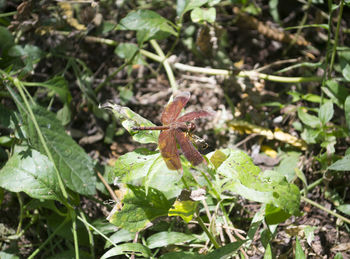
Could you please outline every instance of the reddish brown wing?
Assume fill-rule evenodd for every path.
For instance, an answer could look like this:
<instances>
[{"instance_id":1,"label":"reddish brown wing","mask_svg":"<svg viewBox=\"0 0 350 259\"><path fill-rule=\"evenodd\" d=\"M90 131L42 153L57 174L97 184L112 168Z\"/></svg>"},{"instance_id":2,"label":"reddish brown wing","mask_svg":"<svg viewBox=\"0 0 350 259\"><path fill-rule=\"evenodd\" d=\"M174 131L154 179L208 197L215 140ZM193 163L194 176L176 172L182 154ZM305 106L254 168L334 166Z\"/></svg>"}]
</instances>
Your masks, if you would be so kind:
<instances>
[{"instance_id":1,"label":"reddish brown wing","mask_svg":"<svg viewBox=\"0 0 350 259\"><path fill-rule=\"evenodd\" d=\"M161 121L163 125L167 125L174 121L179 115L181 111L184 107L188 101L190 97L190 93L188 92L184 92L174 97L174 100L168 104L163 112L161 117Z\"/></svg>"},{"instance_id":2,"label":"reddish brown wing","mask_svg":"<svg viewBox=\"0 0 350 259\"><path fill-rule=\"evenodd\" d=\"M159 148L162 156L168 168L172 170L178 170L182 168L177 147L174 130L165 130L160 133L158 141Z\"/></svg>"},{"instance_id":3,"label":"reddish brown wing","mask_svg":"<svg viewBox=\"0 0 350 259\"><path fill-rule=\"evenodd\" d=\"M181 149L183 152L185 157L195 166L205 162L205 160L201 154L197 151L189 139L187 138L185 133L179 129L174 129L175 133L176 139L179 144Z\"/></svg>"},{"instance_id":4,"label":"reddish brown wing","mask_svg":"<svg viewBox=\"0 0 350 259\"><path fill-rule=\"evenodd\" d=\"M202 110L200 111L196 111L187 113L180 117L175 121L180 122L185 122L193 120L198 118L205 117L213 116L214 114L214 113Z\"/></svg>"}]
</instances>

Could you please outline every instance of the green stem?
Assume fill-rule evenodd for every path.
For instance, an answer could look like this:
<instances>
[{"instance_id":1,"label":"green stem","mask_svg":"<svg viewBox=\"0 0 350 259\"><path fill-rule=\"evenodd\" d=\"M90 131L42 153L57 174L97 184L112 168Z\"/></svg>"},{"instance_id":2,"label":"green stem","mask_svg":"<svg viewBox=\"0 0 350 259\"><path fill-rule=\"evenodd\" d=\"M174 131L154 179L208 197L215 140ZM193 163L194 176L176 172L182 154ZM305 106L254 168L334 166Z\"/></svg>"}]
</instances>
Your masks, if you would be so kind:
<instances>
[{"instance_id":1,"label":"green stem","mask_svg":"<svg viewBox=\"0 0 350 259\"><path fill-rule=\"evenodd\" d=\"M40 252L42 248L46 246L46 245L61 229L69 220L71 218L67 217L65 219L55 230L41 245L41 246L34 251L28 258L29 259L35 258L36 255Z\"/></svg>"},{"instance_id":2,"label":"green stem","mask_svg":"<svg viewBox=\"0 0 350 259\"><path fill-rule=\"evenodd\" d=\"M76 215L75 211L74 210L70 210L70 214L72 221L72 230L74 243L75 253L75 258L78 259L80 258L79 251L79 245L77 232Z\"/></svg>"},{"instance_id":3,"label":"green stem","mask_svg":"<svg viewBox=\"0 0 350 259\"><path fill-rule=\"evenodd\" d=\"M330 210L315 202L307 198L302 196L301 199L308 203L309 203L314 206L334 216L340 219L349 224L350 224L350 219L346 218L339 214Z\"/></svg>"},{"instance_id":4,"label":"green stem","mask_svg":"<svg viewBox=\"0 0 350 259\"><path fill-rule=\"evenodd\" d=\"M155 50L158 55L162 60L162 63L166 72L168 76L169 82L172 88L173 93L175 93L178 89L174 75L171 67L164 53L158 44L155 40L150 40L150 42L152 46Z\"/></svg>"},{"instance_id":5,"label":"green stem","mask_svg":"<svg viewBox=\"0 0 350 259\"><path fill-rule=\"evenodd\" d=\"M243 71L239 72L236 76L240 77L257 78L264 79L270 81L285 83L298 83L313 82L317 82L322 81L322 77L286 77L264 74L253 70L251 71ZM222 69L217 69L197 67L187 65L179 63L175 63L174 66L177 69L190 72L197 73L202 73L212 75L218 75L229 76L234 74L231 71Z\"/></svg>"},{"instance_id":6,"label":"green stem","mask_svg":"<svg viewBox=\"0 0 350 259\"><path fill-rule=\"evenodd\" d=\"M88 232L90 248L90 251L92 258L96 258L94 250L94 242L93 235L89 227L85 222L87 222L85 215L82 211L80 211L80 215L84 220L84 222L83 223L86 228L87 232Z\"/></svg>"},{"instance_id":7,"label":"green stem","mask_svg":"<svg viewBox=\"0 0 350 259\"><path fill-rule=\"evenodd\" d=\"M198 217L197 215L196 219L201 227L207 235L210 240L215 247L216 248L220 248L220 246L216 239L215 238L212 234L207 228L199 215Z\"/></svg>"},{"instance_id":8,"label":"green stem","mask_svg":"<svg viewBox=\"0 0 350 259\"><path fill-rule=\"evenodd\" d=\"M22 88L24 87L22 83L16 78L14 78L13 81L14 84L17 88L25 104L27 110L29 114L37 132L46 154L50 160L53 164L58 180L61 191L63 195L66 200L61 202L63 202L69 208L67 201L68 199L68 195L64 185L60 174L57 168L51 153L47 146L47 145L44 139L40 128L38 124L35 116L30 106Z\"/></svg>"},{"instance_id":9,"label":"green stem","mask_svg":"<svg viewBox=\"0 0 350 259\"><path fill-rule=\"evenodd\" d=\"M307 189L307 191L311 190L312 189L318 185L323 182L323 178L321 178L312 183L308 185L306 189ZM306 191L304 189L299 192L302 194Z\"/></svg>"},{"instance_id":10,"label":"green stem","mask_svg":"<svg viewBox=\"0 0 350 259\"><path fill-rule=\"evenodd\" d=\"M343 6L344 0L341 0L339 10L338 19L337 24L335 37L334 42L331 59L329 71L329 73L330 75L333 69L334 62L336 53L336 50L338 43L339 36L340 26L343 10Z\"/></svg>"},{"instance_id":11,"label":"green stem","mask_svg":"<svg viewBox=\"0 0 350 259\"><path fill-rule=\"evenodd\" d=\"M16 193L17 195L17 196L19 203L20 208L19 223L17 228L16 235L20 235L19 234L21 231L23 219L24 210L23 205L23 201L20 193Z\"/></svg>"},{"instance_id":12,"label":"green stem","mask_svg":"<svg viewBox=\"0 0 350 259\"><path fill-rule=\"evenodd\" d=\"M78 216L77 217L78 219L91 228L99 234L108 241L114 246L117 247L117 245L110 239L100 231L84 219L82 217Z\"/></svg>"}]
</instances>

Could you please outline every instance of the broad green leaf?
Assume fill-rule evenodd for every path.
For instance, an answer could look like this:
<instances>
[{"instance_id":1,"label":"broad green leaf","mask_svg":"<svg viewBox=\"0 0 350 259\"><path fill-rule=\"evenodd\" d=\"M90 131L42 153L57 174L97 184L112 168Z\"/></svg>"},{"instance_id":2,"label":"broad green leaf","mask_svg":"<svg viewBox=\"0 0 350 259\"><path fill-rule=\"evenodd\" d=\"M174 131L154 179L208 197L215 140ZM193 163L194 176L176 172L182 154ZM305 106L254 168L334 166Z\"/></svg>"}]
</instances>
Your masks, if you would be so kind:
<instances>
[{"instance_id":1,"label":"broad green leaf","mask_svg":"<svg viewBox=\"0 0 350 259\"><path fill-rule=\"evenodd\" d=\"M148 31L148 37L143 40L154 39L164 39L171 35L177 36L177 33L171 25L171 22L153 11L140 9L141 10L131 12L124 18L122 19L116 29L123 30L133 30L138 31L143 30Z\"/></svg>"},{"instance_id":2,"label":"broad green leaf","mask_svg":"<svg viewBox=\"0 0 350 259\"><path fill-rule=\"evenodd\" d=\"M303 251L298 238L297 236L296 240L295 255L295 259L306 259L306 257Z\"/></svg>"},{"instance_id":3,"label":"broad green leaf","mask_svg":"<svg viewBox=\"0 0 350 259\"><path fill-rule=\"evenodd\" d=\"M161 216L166 216L168 212L172 205L172 202L168 201L164 195L164 194L154 189L150 188L147 194L144 188L131 186L129 184L129 188L127 193L122 201L123 205L122 209L114 213L110 218L110 222L118 227L123 228L131 232L136 232L141 230L145 227L154 219Z\"/></svg>"},{"instance_id":4,"label":"broad green leaf","mask_svg":"<svg viewBox=\"0 0 350 259\"><path fill-rule=\"evenodd\" d=\"M50 112L39 106L33 106L33 111L34 113L44 139L53 157L55 163L65 184L72 190L78 193L86 195L91 195L95 194L96 177L93 168L93 164L91 159L79 145L69 136L66 133L60 122L52 112ZM29 138L33 146L38 149L43 153L46 153L39 138L33 123L29 117L27 117L28 131Z\"/></svg>"},{"instance_id":5,"label":"broad green leaf","mask_svg":"<svg viewBox=\"0 0 350 259\"><path fill-rule=\"evenodd\" d=\"M227 159L218 167L217 172L226 178L220 180L225 183L223 185L223 190L227 190L240 195L248 199L263 203L270 204L282 209L290 214L295 215L299 215L299 208L300 198L299 189L293 184L289 184L286 180L284 176L275 171L269 171L261 172L260 168L254 165L251 158L246 154L243 151L226 149L227 150L221 150L227 155Z\"/></svg>"},{"instance_id":6,"label":"broad green leaf","mask_svg":"<svg viewBox=\"0 0 350 259\"><path fill-rule=\"evenodd\" d=\"M211 155L210 160L216 169L227 159L227 156L222 151L218 150L216 150L212 156Z\"/></svg>"},{"instance_id":7,"label":"broad green leaf","mask_svg":"<svg viewBox=\"0 0 350 259\"><path fill-rule=\"evenodd\" d=\"M341 205L336 207L338 210L345 214L350 216L350 204L343 204Z\"/></svg>"},{"instance_id":8,"label":"broad green leaf","mask_svg":"<svg viewBox=\"0 0 350 259\"><path fill-rule=\"evenodd\" d=\"M335 256L334 259L343 259L342 253L338 252ZM350 3L348 4L349 6L350 4Z\"/></svg>"},{"instance_id":9,"label":"broad green leaf","mask_svg":"<svg viewBox=\"0 0 350 259\"><path fill-rule=\"evenodd\" d=\"M276 23L280 23L280 19L278 10L278 6L279 0L271 0L270 2L269 0L269 5L270 13Z\"/></svg>"},{"instance_id":10,"label":"broad green leaf","mask_svg":"<svg viewBox=\"0 0 350 259\"><path fill-rule=\"evenodd\" d=\"M20 257L14 254L5 252L4 251L0 251L0 258L3 259L19 259Z\"/></svg>"},{"instance_id":11,"label":"broad green leaf","mask_svg":"<svg viewBox=\"0 0 350 259\"><path fill-rule=\"evenodd\" d=\"M113 241L113 244L107 240L106 244L104 248L107 248L113 245L114 244L117 244L123 242L131 241L134 239L135 235L136 234L128 231L129 230L123 229L119 229L119 230L115 232L112 236L109 237L110 240Z\"/></svg>"},{"instance_id":12,"label":"broad green leaf","mask_svg":"<svg viewBox=\"0 0 350 259\"><path fill-rule=\"evenodd\" d=\"M60 190L58 184L58 180L52 162L45 156L33 149L18 149L14 154L0 171L0 186L3 188L13 192L24 192L33 198L40 199L51 199L60 201Z\"/></svg>"},{"instance_id":13,"label":"broad green leaf","mask_svg":"<svg viewBox=\"0 0 350 259\"><path fill-rule=\"evenodd\" d=\"M164 161L159 152L150 151L146 149L142 148L123 155L119 157L116 163L114 172L116 177L120 178L125 183L136 185L142 185L146 186L146 190L150 187L161 191L169 198L175 197L179 195L182 189L176 185L181 180L181 175L176 171L168 169Z\"/></svg>"},{"instance_id":14,"label":"broad green leaf","mask_svg":"<svg viewBox=\"0 0 350 259\"><path fill-rule=\"evenodd\" d=\"M200 8L196 8L192 10L191 15L191 20L195 23L204 23L202 22L214 23L216 18L216 9L213 7L212 7L208 9Z\"/></svg>"},{"instance_id":15,"label":"broad green leaf","mask_svg":"<svg viewBox=\"0 0 350 259\"><path fill-rule=\"evenodd\" d=\"M346 156L332 164L332 165L328 167L328 170L341 171L350 171L350 155L348 155Z\"/></svg>"},{"instance_id":16,"label":"broad green leaf","mask_svg":"<svg viewBox=\"0 0 350 259\"><path fill-rule=\"evenodd\" d=\"M331 120L334 114L333 103L330 101L328 101L321 105L321 106L319 110L318 115L319 118L323 125L324 124L325 124Z\"/></svg>"},{"instance_id":17,"label":"broad green leaf","mask_svg":"<svg viewBox=\"0 0 350 259\"><path fill-rule=\"evenodd\" d=\"M187 12L194 9L202 6L208 2L208 0L177 0L177 5L176 11L178 16L181 17Z\"/></svg>"},{"instance_id":18,"label":"broad green leaf","mask_svg":"<svg viewBox=\"0 0 350 259\"><path fill-rule=\"evenodd\" d=\"M131 127L140 126L155 126L155 124L144 118L127 107L122 106L110 103L102 105L102 108L110 109L118 120L120 120L124 128L129 131L132 135L134 140L143 144L148 143L158 143L159 131L146 130L138 131L133 131Z\"/></svg>"},{"instance_id":19,"label":"broad green leaf","mask_svg":"<svg viewBox=\"0 0 350 259\"><path fill-rule=\"evenodd\" d=\"M151 256L151 251L145 246L139 243L125 243L112 248L102 255L101 259L104 259L113 257L118 255L133 254L138 257L140 256L144 258L150 258Z\"/></svg>"},{"instance_id":20,"label":"broad green leaf","mask_svg":"<svg viewBox=\"0 0 350 259\"><path fill-rule=\"evenodd\" d=\"M344 108L346 123L347 128L350 130L350 94L346 99L344 104Z\"/></svg>"},{"instance_id":21,"label":"broad green leaf","mask_svg":"<svg viewBox=\"0 0 350 259\"><path fill-rule=\"evenodd\" d=\"M343 108L343 105L346 98L350 93L349 91L344 84L341 84L334 80L327 80L326 83L326 87L323 87L321 88L324 93L331 99L331 101L341 108Z\"/></svg>"},{"instance_id":22,"label":"broad green leaf","mask_svg":"<svg viewBox=\"0 0 350 259\"><path fill-rule=\"evenodd\" d=\"M275 170L286 177L287 181L290 182L294 179L295 175L295 168L299 167L298 166L298 165L300 154L299 152L289 152L281 156L281 160L279 165L278 166Z\"/></svg>"},{"instance_id":23,"label":"broad green leaf","mask_svg":"<svg viewBox=\"0 0 350 259\"><path fill-rule=\"evenodd\" d=\"M275 258L273 256L272 250L269 242L267 246L268 247L266 247L263 259L271 259Z\"/></svg>"},{"instance_id":24,"label":"broad green leaf","mask_svg":"<svg viewBox=\"0 0 350 259\"><path fill-rule=\"evenodd\" d=\"M302 139L309 144L313 144L317 143L317 139L322 132L322 130L320 129L305 128L301 134Z\"/></svg>"},{"instance_id":25,"label":"broad green leaf","mask_svg":"<svg viewBox=\"0 0 350 259\"><path fill-rule=\"evenodd\" d=\"M191 200L180 201L176 200L173 206L169 211L168 216L179 216L187 223L191 221L196 210L198 202L195 202Z\"/></svg>"},{"instance_id":26,"label":"broad green leaf","mask_svg":"<svg viewBox=\"0 0 350 259\"><path fill-rule=\"evenodd\" d=\"M126 59L126 61L130 61L131 59L139 49L139 48L136 44L128 43L120 43L116 48L114 51L114 53L118 55L121 58ZM142 60L140 59L140 55L137 55L134 59L133 64L142 64Z\"/></svg>"},{"instance_id":27,"label":"broad green leaf","mask_svg":"<svg viewBox=\"0 0 350 259\"><path fill-rule=\"evenodd\" d=\"M189 242L196 239L197 238L193 235L179 232L159 232L149 237L146 242L148 248L152 249L156 248L163 247L174 244L182 244L186 242Z\"/></svg>"},{"instance_id":28,"label":"broad green leaf","mask_svg":"<svg viewBox=\"0 0 350 259\"><path fill-rule=\"evenodd\" d=\"M342 69L342 73L344 78L348 81L350 81L350 65L348 64L346 64Z\"/></svg>"},{"instance_id":29,"label":"broad green leaf","mask_svg":"<svg viewBox=\"0 0 350 259\"><path fill-rule=\"evenodd\" d=\"M202 259L206 259L225 258L230 258L230 256L237 252L239 249L246 241L238 240L240 241L238 241L231 243L228 244L224 246L214 250L214 251L206 255L201 257Z\"/></svg>"},{"instance_id":30,"label":"broad green leaf","mask_svg":"<svg viewBox=\"0 0 350 259\"><path fill-rule=\"evenodd\" d=\"M265 219L267 224L271 225L275 225L283 222L291 216L291 215L280 208L276 208L275 206L268 204L267 203L265 210Z\"/></svg>"},{"instance_id":31,"label":"broad green leaf","mask_svg":"<svg viewBox=\"0 0 350 259\"><path fill-rule=\"evenodd\" d=\"M10 49L15 43L14 44L14 39L12 35L8 30L8 29L2 26L0 26L0 37L1 39L0 44L0 48L2 51L2 55Z\"/></svg>"},{"instance_id":32,"label":"broad green leaf","mask_svg":"<svg viewBox=\"0 0 350 259\"><path fill-rule=\"evenodd\" d=\"M298 116L301 121L306 125L310 126L312 128L320 127L321 122L319 118L313 115L311 115L304 111L305 110L301 107L299 107L298 110Z\"/></svg>"}]
</instances>

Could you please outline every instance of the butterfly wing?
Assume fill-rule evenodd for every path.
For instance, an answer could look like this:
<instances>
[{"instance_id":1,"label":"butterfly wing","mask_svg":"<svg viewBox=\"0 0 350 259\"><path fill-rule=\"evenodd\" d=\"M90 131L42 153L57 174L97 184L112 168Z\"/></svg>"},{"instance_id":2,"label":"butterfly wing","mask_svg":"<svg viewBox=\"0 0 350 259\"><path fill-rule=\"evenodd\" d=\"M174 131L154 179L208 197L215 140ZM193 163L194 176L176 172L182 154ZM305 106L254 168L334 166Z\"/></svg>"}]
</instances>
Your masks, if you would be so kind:
<instances>
[{"instance_id":1,"label":"butterfly wing","mask_svg":"<svg viewBox=\"0 0 350 259\"><path fill-rule=\"evenodd\" d=\"M203 111L205 110L201 110L199 111L195 111L187 113L180 117L175 121L180 122L184 122L191 121L198 118L213 116L214 114L213 112Z\"/></svg>"},{"instance_id":2,"label":"butterfly wing","mask_svg":"<svg viewBox=\"0 0 350 259\"><path fill-rule=\"evenodd\" d=\"M187 160L191 162L193 164L192 165L196 166L204 162L205 163L206 162L202 155L198 152L191 142L187 137L185 133L179 129L174 129L176 139L179 144L182 151Z\"/></svg>"},{"instance_id":3,"label":"butterfly wing","mask_svg":"<svg viewBox=\"0 0 350 259\"><path fill-rule=\"evenodd\" d=\"M181 111L184 107L190 98L190 93L188 92L182 92L174 97L173 101L168 104L163 112L161 117L161 121L163 125L168 125L172 122L176 120L176 119L179 115Z\"/></svg>"},{"instance_id":4,"label":"butterfly wing","mask_svg":"<svg viewBox=\"0 0 350 259\"><path fill-rule=\"evenodd\" d=\"M182 169L181 163L175 137L175 131L172 129L168 130L161 131L161 132L159 136L158 143L161 154L167 166L170 170L178 170Z\"/></svg>"}]
</instances>

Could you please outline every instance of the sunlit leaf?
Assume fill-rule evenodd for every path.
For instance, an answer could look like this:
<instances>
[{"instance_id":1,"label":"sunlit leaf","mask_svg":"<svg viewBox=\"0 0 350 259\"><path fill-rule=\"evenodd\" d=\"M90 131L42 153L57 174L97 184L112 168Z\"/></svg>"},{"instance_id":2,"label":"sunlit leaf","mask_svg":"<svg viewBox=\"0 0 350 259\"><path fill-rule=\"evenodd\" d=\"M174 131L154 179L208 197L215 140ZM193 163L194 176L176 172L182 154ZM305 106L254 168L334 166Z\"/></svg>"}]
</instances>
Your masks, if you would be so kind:
<instances>
[{"instance_id":1,"label":"sunlit leaf","mask_svg":"<svg viewBox=\"0 0 350 259\"><path fill-rule=\"evenodd\" d=\"M350 171L350 155L348 155L346 156L332 164L332 165L328 167L328 170L343 171Z\"/></svg>"},{"instance_id":2,"label":"sunlit leaf","mask_svg":"<svg viewBox=\"0 0 350 259\"><path fill-rule=\"evenodd\" d=\"M141 143L158 143L159 131L146 130L140 131L133 131L131 127L140 126L155 126L155 124L144 118L127 107L122 106L110 103L102 105L102 108L106 108L111 110L118 120L120 120L124 128L128 130L131 134L134 140Z\"/></svg>"},{"instance_id":3,"label":"sunlit leaf","mask_svg":"<svg viewBox=\"0 0 350 259\"><path fill-rule=\"evenodd\" d=\"M328 122L332 119L334 113L333 104L331 101L328 101L321 105L321 106L319 110L318 116L322 124L326 124Z\"/></svg>"},{"instance_id":4,"label":"sunlit leaf","mask_svg":"<svg viewBox=\"0 0 350 259\"><path fill-rule=\"evenodd\" d=\"M181 180L181 175L176 171L168 169L163 159L159 153L142 148L126 154L119 157L115 165L115 176L121 179L124 183L135 185L143 185L147 188L151 187L161 191L169 198L171 198L179 195L182 188L176 185Z\"/></svg>"},{"instance_id":5,"label":"sunlit leaf","mask_svg":"<svg viewBox=\"0 0 350 259\"><path fill-rule=\"evenodd\" d=\"M297 236L296 241L295 254L295 258L298 259L306 259L306 257L304 253L301 245Z\"/></svg>"},{"instance_id":6,"label":"sunlit leaf","mask_svg":"<svg viewBox=\"0 0 350 259\"><path fill-rule=\"evenodd\" d=\"M312 128L320 127L321 123L320 119L317 117L313 115L311 115L304 111L305 110L301 107L299 107L298 110L298 116L301 121L306 125L310 126Z\"/></svg>"},{"instance_id":7,"label":"sunlit leaf","mask_svg":"<svg viewBox=\"0 0 350 259\"><path fill-rule=\"evenodd\" d=\"M33 149L27 148L16 149L16 150L13 156L12 155L5 165L0 171L0 186L3 188L13 192L24 192L33 198L42 199L51 199L60 201L61 199L57 176L52 162L44 155Z\"/></svg>"},{"instance_id":8,"label":"sunlit leaf","mask_svg":"<svg viewBox=\"0 0 350 259\"><path fill-rule=\"evenodd\" d=\"M59 120L58 120L54 114L39 106L34 106L33 111L45 141L53 157L55 163L62 177L65 184L72 190L78 193L88 195L93 195L95 192L96 179L92 161L90 157L85 152L71 137L67 135ZM45 150L41 142L33 123L30 118L25 115L27 119L28 130L28 134L31 141L32 145L43 153L45 153Z\"/></svg>"},{"instance_id":9,"label":"sunlit leaf","mask_svg":"<svg viewBox=\"0 0 350 259\"><path fill-rule=\"evenodd\" d=\"M286 180L284 176L275 171L269 171L261 172L260 168L254 165L251 158L242 151L226 149L222 151L226 154L227 158L217 169L218 173L226 178L222 180L224 184L222 188L240 195L248 199L267 204L271 204L286 211L290 214L297 215L299 214L299 208L300 198L299 189L293 184L289 184Z\"/></svg>"},{"instance_id":10,"label":"sunlit leaf","mask_svg":"<svg viewBox=\"0 0 350 259\"><path fill-rule=\"evenodd\" d=\"M200 7L208 2L208 0L177 0L177 10L176 8L177 14L180 18L181 17L187 12L194 9L195 8Z\"/></svg>"},{"instance_id":11,"label":"sunlit leaf","mask_svg":"<svg viewBox=\"0 0 350 259\"><path fill-rule=\"evenodd\" d=\"M154 219L161 216L166 216L173 203L167 200L163 193L152 188L149 188L147 195L144 187L135 187L130 185L127 193L122 201L123 205L122 209L114 213L110 218L110 222L118 227L123 228L131 232L136 232L141 230L144 228Z\"/></svg>"},{"instance_id":12,"label":"sunlit leaf","mask_svg":"<svg viewBox=\"0 0 350 259\"><path fill-rule=\"evenodd\" d=\"M157 13L153 11L149 10L139 9L141 10L131 12L124 18L120 22L117 27L117 29L122 30L132 30L139 31L143 30L148 32L147 37L143 40L154 39L164 39L171 35L177 36L177 33L171 25L170 21L161 16Z\"/></svg>"},{"instance_id":13,"label":"sunlit leaf","mask_svg":"<svg viewBox=\"0 0 350 259\"><path fill-rule=\"evenodd\" d=\"M148 248L152 249L156 248L163 247L174 244L182 244L186 242L189 242L196 239L196 237L190 234L187 234L179 232L159 232L157 233L152 235L146 240Z\"/></svg>"},{"instance_id":14,"label":"sunlit leaf","mask_svg":"<svg viewBox=\"0 0 350 259\"><path fill-rule=\"evenodd\" d=\"M212 7L212 8L207 9L201 8L195 8L191 13L191 18L194 23L200 23L205 22L214 23L216 18L216 9Z\"/></svg>"},{"instance_id":15,"label":"sunlit leaf","mask_svg":"<svg viewBox=\"0 0 350 259\"><path fill-rule=\"evenodd\" d=\"M125 243L112 248L102 255L101 259L111 258L112 257L120 255L131 254L135 254L136 256L140 256L144 258L150 258L151 256L151 251L145 246L139 243Z\"/></svg>"},{"instance_id":16,"label":"sunlit leaf","mask_svg":"<svg viewBox=\"0 0 350 259\"><path fill-rule=\"evenodd\" d=\"M350 96L348 96L345 101L344 106L344 110L346 122L347 127L350 131Z\"/></svg>"},{"instance_id":17,"label":"sunlit leaf","mask_svg":"<svg viewBox=\"0 0 350 259\"><path fill-rule=\"evenodd\" d=\"M179 216L187 223L192 220L194 213L195 213L198 202L190 201L192 200L180 201L176 200L172 207L169 211L168 216Z\"/></svg>"}]
</instances>

